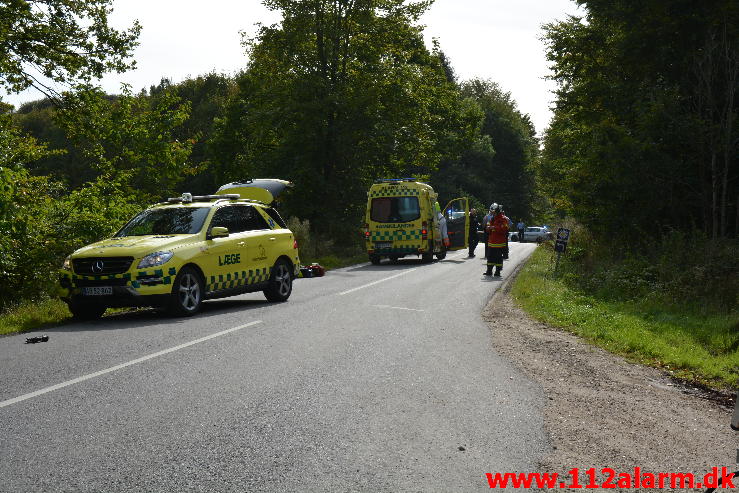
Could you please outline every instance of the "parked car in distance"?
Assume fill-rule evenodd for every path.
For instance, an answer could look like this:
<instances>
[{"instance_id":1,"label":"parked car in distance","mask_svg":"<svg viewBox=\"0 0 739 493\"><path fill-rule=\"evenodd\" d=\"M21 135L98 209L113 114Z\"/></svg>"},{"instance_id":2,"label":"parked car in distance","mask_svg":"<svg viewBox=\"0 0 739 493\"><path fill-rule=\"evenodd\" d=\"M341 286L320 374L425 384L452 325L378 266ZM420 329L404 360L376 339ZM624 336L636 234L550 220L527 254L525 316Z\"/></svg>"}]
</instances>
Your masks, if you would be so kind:
<instances>
[{"instance_id":1,"label":"parked car in distance","mask_svg":"<svg viewBox=\"0 0 739 493\"><path fill-rule=\"evenodd\" d=\"M524 233L523 242L535 242L540 243L544 241L551 240L553 239L553 234L549 231L547 227L543 226L532 226L530 227L526 227ZM518 240L518 232L515 232L516 239L510 238L513 242Z\"/></svg>"}]
</instances>

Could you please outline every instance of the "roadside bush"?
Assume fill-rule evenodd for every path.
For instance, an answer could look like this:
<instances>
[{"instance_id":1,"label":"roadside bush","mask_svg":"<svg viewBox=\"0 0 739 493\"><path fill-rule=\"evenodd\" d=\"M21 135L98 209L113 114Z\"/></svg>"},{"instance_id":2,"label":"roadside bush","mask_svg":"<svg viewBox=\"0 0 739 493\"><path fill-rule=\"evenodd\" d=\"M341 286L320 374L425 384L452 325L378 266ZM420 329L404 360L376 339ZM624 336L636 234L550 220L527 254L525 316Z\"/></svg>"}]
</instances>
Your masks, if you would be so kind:
<instances>
[{"instance_id":1,"label":"roadside bush","mask_svg":"<svg viewBox=\"0 0 739 493\"><path fill-rule=\"evenodd\" d=\"M301 262L306 265L314 261L326 262L332 265L339 265L343 263L340 259L354 258L364 253L361 237L358 230L351 229L340 234L343 241L339 243L333 239L312 231L309 220L301 220L296 217L291 217L286 222L287 226L293 233L298 243Z\"/></svg>"},{"instance_id":2,"label":"roadside bush","mask_svg":"<svg viewBox=\"0 0 739 493\"><path fill-rule=\"evenodd\" d=\"M0 313L24 300L39 300L55 293L57 277L56 272L65 257L77 248L107 236L140 209L135 195L129 192L120 180L114 180L104 176L71 193L67 191L64 185L47 177L34 177L24 173L19 173L13 187L5 198L12 206L4 209L0 222Z\"/></svg>"},{"instance_id":3,"label":"roadside bush","mask_svg":"<svg viewBox=\"0 0 739 493\"><path fill-rule=\"evenodd\" d=\"M606 244L599 243L581 226L571 222L564 225L572 230L567 252L560 263L561 275L570 286L602 299L612 301L625 301L640 300L666 305L679 305L695 311L729 312L739 304L739 244L738 240L707 238L702 232L686 233L675 231L666 233L650 242L631 245L621 245L616 241Z\"/></svg>"}]
</instances>

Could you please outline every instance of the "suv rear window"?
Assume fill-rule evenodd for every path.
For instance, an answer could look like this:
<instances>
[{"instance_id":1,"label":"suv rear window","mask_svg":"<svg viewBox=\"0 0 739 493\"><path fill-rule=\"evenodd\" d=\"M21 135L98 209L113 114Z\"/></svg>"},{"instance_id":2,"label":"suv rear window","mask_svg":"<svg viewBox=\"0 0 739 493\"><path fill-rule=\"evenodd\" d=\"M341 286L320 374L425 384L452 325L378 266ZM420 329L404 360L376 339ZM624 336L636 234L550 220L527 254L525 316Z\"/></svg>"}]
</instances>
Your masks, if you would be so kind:
<instances>
[{"instance_id":1,"label":"suv rear window","mask_svg":"<svg viewBox=\"0 0 739 493\"><path fill-rule=\"evenodd\" d=\"M384 197L372 199L370 216L372 221L384 223L390 223L407 222L415 220L420 217L420 211L418 197L412 196L407 197Z\"/></svg>"}]
</instances>

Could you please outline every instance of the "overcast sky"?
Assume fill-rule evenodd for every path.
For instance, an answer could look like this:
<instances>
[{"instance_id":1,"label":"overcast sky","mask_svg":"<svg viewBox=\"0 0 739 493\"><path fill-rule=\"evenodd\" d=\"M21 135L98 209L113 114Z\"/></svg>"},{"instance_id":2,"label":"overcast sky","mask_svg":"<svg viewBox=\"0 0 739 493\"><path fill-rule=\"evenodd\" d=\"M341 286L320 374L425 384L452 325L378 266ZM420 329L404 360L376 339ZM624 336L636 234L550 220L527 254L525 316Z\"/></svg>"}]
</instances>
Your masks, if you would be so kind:
<instances>
[{"instance_id":1,"label":"overcast sky","mask_svg":"<svg viewBox=\"0 0 739 493\"><path fill-rule=\"evenodd\" d=\"M521 111L530 115L538 131L542 132L550 120L553 83L543 79L548 73L543 44L540 40L542 24L580 13L573 0L437 0L422 19L428 46L437 37L459 77L465 79L476 77L491 79L499 83L504 90L511 92ZM163 76L176 82L213 71L232 74L245 66L246 60L239 32L255 33L257 22L268 24L279 22L279 14L268 10L257 0L116 0L110 24L123 29L137 18L142 25L140 44L135 53L137 70L108 76L101 81L102 88L111 93L119 92L121 82L130 83L135 91L157 84ZM5 101L16 105L42 97L39 93L28 91L19 95L3 97Z\"/></svg>"}]
</instances>

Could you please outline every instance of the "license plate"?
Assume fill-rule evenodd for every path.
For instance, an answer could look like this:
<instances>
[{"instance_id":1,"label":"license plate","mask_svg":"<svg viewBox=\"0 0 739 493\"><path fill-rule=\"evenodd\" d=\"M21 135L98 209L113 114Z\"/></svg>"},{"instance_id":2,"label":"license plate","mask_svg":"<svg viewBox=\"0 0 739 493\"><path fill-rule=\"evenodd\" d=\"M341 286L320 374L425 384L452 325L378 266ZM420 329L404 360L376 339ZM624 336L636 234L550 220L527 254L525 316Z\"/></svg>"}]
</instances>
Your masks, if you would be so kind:
<instances>
[{"instance_id":1,"label":"license plate","mask_svg":"<svg viewBox=\"0 0 739 493\"><path fill-rule=\"evenodd\" d=\"M86 287L82 289L82 294L86 296L112 295L113 291L112 287Z\"/></svg>"},{"instance_id":2,"label":"license plate","mask_svg":"<svg viewBox=\"0 0 739 493\"><path fill-rule=\"evenodd\" d=\"M377 242L374 244L375 248L375 249L379 249L392 248L393 245L392 242Z\"/></svg>"}]
</instances>

